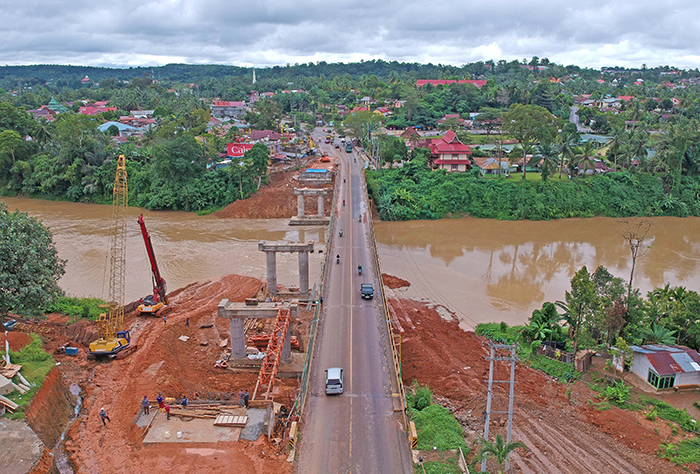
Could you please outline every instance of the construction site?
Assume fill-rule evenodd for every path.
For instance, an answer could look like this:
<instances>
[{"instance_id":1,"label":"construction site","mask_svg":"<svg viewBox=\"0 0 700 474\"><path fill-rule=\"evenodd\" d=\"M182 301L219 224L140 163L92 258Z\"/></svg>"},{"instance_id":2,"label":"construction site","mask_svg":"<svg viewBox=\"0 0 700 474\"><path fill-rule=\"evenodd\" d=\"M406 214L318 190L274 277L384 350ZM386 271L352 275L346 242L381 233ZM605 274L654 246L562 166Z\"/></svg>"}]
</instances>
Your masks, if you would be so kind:
<instances>
[{"instance_id":1,"label":"construction site","mask_svg":"<svg viewBox=\"0 0 700 474\"><path fill-rule=\"evenodd\" d=\"M320 282L308 281L308 252L327 251L310 242L260 242L258 250L266 253L266 280L230 274L169 291L158 267L145 222L139 222L153 272L153 293L141 301L123 302L123 262L119 259L121 223L119 194L115 192L110 269L110 306L96 323L53 314L40 323L21 319L0 341L17 351L31 341L29 334L37 334L57 362L25 411L27 424L0 418L0 444L21 456L0 462L0 472L11 474L58 472L62 473L141 472L222 472L290 473L295 471L294 453L309 345L313 344L314 324L321 315ZM513 434L527 446L512 458L510 472L539 473L678 473L686 471L655 455L660 443L675 439L669 425L617 409L598 411L585 402L596 397L581 381L569 388L538 371L518 366ZM461 329L447 308L401 298L400 289L412 283L384 274L390 318L401 341L402 384L409 386L414 380L431 388L436 402L448 408L462 426L468 443L483 434L488 372L488 340ZM218 217L282 217L313 221L326 218L333 205L332 179L311 185L297 172L290 171L272 176L271 184L246 201L238 201L220 212ZM299 275L285 275L285 286L276 282L275 252L299 253ZM493 432L503 432L504 419L492 419ZM436 454L427 451L413 454L428 462ZM313 187L330 190L322 193L299 191ZM306 195L315 197L305 210L303 203ZM239 393L249 393L242 401ZM110 420L102 420L101 410Z\"/></svg>"}]
</instances>

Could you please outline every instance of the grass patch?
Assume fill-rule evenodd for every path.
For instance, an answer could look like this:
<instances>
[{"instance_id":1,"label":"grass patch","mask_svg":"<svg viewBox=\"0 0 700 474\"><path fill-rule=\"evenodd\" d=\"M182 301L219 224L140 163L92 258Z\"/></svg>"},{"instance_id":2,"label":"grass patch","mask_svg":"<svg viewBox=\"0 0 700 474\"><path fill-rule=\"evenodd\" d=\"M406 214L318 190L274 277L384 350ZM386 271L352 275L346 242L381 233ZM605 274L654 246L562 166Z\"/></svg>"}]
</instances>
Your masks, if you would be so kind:
<instances>
[{"instance_id":1,"label":"grass patch","mask_svg":"<svg viewBox=\"0 0 700 474\"><path fill-rule=\"evenodd\" d=\"M667 403L642 394L639 397L639 403L643 405L651 405L655 408L652 409L657 412L658 416L675 423L682 427L686 431L697 432L699 428L697 421L690 416L685 409L681 410L675 408Z\"/></svg>"},{"instance_id":2,"label":"grass patch","mask_svg":"<svg viewBox=\"0 0 700 474\"><path fill-rule=\"evenodd\" d=\"M46 309L46 312L53 313L58 313L70 316L73 320L81 318L85 318L94 321L98 319L100 314L106 312L106 308L99 308L99 305L107 305L105 301L98 298L59 297L55 304Z\"/></svg>"},{"instance_id":3,"label":"grass patch","mask_svg":"<svg viewBox=\"0 0 700 474\"><path fill-rule=\"evenodd\" d=\"M414 465L413 470L414 473L422 474L425 470L425 474L453 474L461 472L458 463L458 456L451 453L441 453L441 456L444 456L444 460L424 462L423 465L424 470L418 465Z\"/></svg>"},{"instance_id":4,"label":"grass patch","mask_svg":"<svg viewBox=\"0 0 700 474\"><path fill-rule=\"evenodd\" d=\"M22 396L17 390L6 396L20 406L10 417L13 419L20 419L24 418L24 410L28 405L36 392L40 387L49 371L55 366L55 361L50 354L46 353L43 349L43 344L40 338L37 334L32 334L32 342L27 345L18 352L10 351L11 363L22 365L21 373L31 385L31 390Z\"/></svg>"},{"instance_id":5,"label":"grass patch","mask_svg":"<svg viewBox=\"0 0 700 474\"><path fill-rule=\"evenodd\" d=\"M198 211L195 213L199 216L205 216L219 211L224 209L224 207L216 207L218 208L207 209Z\"/></svg>"},{"instance_id":6,"label":"grass patch","mask_svg":"<svg viewBox=\"0 0 700 474\"><path fill-rule=\"evenodd\" d=\"M542 356L533 355L530 360L530 366L535 369L540 370L553 377L554 378L566 383L570 383L577 380L581 377L581 373L576 370L569 364Z\"/></svg>"},{"instance_id":7,"label":"grass patch","mask_svg":"<svg viewBox=\"0 0 700 474\"><path fill-rule=\"evenodd\" d=\"M682 440L678 445L671 443L661 444L658 452L659 456L666 458L675 464L700 463L700 438L695 438Z\"/></svg>"},{"instance_id":8,"label":"grass patch","mask_svg":"<svg viewBox=\"0 0 700 474\"><path fill-rule=\"evenodd\" d=\"M409 418L415 423L418 434L418 444L417 449L422 450L432 450L436 446L438 450L443 451L460 447L464 450L468 450L464 437L464 432L461 426L447 408L436 404L433 404L422 410L409 410Z\"/></svg>"},{"instance_id":9,"label":"grass patch","mask_svg":"<svg viewBox=\"0 0 700 474\"><path fill-rule=\"evenodd\" d=\"M524 328L524 326L515 326L511 327L504 322L499 323L488 323L478 324L476 328L475 334L489 338L498 343L511 344L521 341L522 337L521 332Z\"/></svg>"}]
</instances>

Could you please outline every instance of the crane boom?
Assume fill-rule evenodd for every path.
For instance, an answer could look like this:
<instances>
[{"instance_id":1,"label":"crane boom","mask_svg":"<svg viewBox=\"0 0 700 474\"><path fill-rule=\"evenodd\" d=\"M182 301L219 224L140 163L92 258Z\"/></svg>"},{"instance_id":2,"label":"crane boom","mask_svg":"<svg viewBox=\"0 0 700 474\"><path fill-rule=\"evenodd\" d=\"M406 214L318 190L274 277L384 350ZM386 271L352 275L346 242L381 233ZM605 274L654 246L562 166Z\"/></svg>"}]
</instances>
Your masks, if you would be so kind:
<instances>
[{"instance_id":1,"label":"crane boom","mask_svg":"<svg viewBox=\"0 0 700 474\"><path fill-rule=\"evenodd\" d=\"M141 214L137 221L139 223L146 248L152 270L153 278L153 294L142 299L138 309L139 313L154 313L168 303L166 293L166 282L160 273L152 244L150 235L147 230L143 218L143 214Z\"/></svg>"},{"instance_id":2,"label":"crane boom","mask_svg":"<svg viewBox=\"0 0 700 474\"><path fill-rule=\"evenodd\" d=\"M90 352L91 356L115 354L128 347L130 342L129 331L121 331L123 323L124 311L126 248L126 233L127 229L126 212L128 200L127 174L124 155L119 155L117 162L117 167L113 191L112 214L110 229L110 276L108 310L108 314L100 314L98 321L100 332L100 338L90 344Z\"/></svg>"}]
</instances>

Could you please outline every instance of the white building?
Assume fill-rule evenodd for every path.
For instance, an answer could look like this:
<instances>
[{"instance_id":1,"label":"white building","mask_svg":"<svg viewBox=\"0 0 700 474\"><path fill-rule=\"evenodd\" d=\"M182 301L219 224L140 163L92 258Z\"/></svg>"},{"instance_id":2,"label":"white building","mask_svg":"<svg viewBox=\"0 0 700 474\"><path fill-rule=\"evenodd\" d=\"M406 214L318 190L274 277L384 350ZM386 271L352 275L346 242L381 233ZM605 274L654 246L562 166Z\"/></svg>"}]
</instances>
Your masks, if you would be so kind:
<instances>
[{"instance_id":1,"label":"white building","mask_svg":"<svg viewBox=\"0 0 700 474\"><path fill-rule=\"evenodd\" d=\"M675 345L671 346L663 345L644 345L642 346L631 346L634 354L634 360L629 370L657 389L668 389L676 387L700 386L700 356L698 352L687 347Z\"/></svg>"}]
</instances>

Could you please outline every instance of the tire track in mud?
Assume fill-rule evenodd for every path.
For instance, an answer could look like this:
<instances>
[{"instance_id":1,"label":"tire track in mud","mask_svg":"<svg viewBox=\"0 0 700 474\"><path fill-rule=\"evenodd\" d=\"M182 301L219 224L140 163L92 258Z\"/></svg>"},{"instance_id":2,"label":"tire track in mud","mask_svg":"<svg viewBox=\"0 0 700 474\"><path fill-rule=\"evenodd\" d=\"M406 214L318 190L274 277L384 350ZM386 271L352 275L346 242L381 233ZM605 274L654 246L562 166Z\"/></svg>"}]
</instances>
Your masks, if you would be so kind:
<instances>
[{"instance_id":1,"label":"tire track in mud","mask_svg":"<svg viewBox=\"0 0 700 474\"><path fill-rule=\"evenodd\" d=\"M549 474L578 474L599 473L640 474L662 472L669 473L684 472L669 463L647 454L634 451L608 435L587 429L584 423L572 418L564 419L560 418L557 425L529 417L526 412L522 411L518 413L519 423L514 429L513 439L523 441L530 451L527 455L514 454L510 465L525 474L536 474L545 472Z\"/></svg>"}]
</instances>

